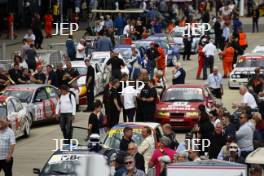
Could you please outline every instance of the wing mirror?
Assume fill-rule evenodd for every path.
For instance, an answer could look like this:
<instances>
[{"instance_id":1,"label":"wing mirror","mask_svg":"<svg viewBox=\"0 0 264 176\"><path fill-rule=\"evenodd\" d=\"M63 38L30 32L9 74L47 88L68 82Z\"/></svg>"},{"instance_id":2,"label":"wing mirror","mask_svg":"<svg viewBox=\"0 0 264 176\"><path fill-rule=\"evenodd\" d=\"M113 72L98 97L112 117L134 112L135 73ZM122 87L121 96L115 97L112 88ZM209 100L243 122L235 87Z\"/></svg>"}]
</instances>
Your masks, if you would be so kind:
<instances>
[{"instance_id":1,"label":"wing mirror","mask_svg":"<svg viewBox=\"0 0 264 176\"><path fill-rule=\"evenodd\" d=\"M36 168L33 168L33 172L34 174L38 174L39 176L40 172L40 169Z\"/></svg>"}]
</instances>

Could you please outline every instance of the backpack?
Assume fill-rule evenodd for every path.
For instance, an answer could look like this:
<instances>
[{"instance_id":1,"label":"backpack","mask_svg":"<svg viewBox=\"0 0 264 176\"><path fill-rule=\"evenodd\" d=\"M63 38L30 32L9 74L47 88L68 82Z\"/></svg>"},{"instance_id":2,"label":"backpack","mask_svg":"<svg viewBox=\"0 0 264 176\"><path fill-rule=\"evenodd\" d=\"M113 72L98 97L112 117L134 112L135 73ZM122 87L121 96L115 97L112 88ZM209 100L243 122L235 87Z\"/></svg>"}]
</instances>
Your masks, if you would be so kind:
<instances>
[{"instance_id":1,"label":"backpack","mask_svg":"<svg viewBox=\"0 0 264 176\"><path fill-rule=\"evenodd\" d=\"M70 91L69 92L69 98L72 105L72 96L70 95L73 95L75 99L75 95L74 92ZM61 95L60 93L59 98L60 100Z\"/></svg>"}]
</instances>

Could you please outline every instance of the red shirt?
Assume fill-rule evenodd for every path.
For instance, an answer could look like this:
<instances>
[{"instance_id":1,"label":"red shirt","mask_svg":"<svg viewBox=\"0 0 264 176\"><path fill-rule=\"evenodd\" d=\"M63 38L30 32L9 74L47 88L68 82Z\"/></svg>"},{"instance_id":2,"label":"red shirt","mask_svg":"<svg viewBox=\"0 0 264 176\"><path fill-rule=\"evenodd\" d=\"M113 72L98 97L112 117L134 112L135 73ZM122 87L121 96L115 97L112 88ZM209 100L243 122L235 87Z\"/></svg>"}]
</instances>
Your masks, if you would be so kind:
<instances>
[{"instance_id":1,"label":"red shirt","mask_svg":"<svg viewBox=\"0 0 264 176\"><path fill-rule=\"evenodd\" d=\"M159 161L158 160L159 156L160 157L165 155L159 150L161 149L156 149L153 153L152 155L151 162L153 162L155 166L156 170L156 176L159 176L160 174L161 166ZM176 153L176 151L171 149L167 147L165 147L164 149L163 147L164 153L166 153L171 159L172 162L174 157L174 156Z\"/></svg>"}]
</instances>

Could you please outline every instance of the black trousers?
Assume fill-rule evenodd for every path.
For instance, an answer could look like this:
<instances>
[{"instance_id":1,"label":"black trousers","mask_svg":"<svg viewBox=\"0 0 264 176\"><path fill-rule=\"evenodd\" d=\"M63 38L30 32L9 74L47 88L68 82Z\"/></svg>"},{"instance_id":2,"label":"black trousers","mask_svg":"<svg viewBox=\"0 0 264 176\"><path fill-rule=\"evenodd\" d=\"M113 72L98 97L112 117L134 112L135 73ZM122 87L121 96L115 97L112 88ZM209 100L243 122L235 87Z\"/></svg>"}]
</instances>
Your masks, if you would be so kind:
<instances>
[{"instance_id":1,"label":"black trousers","mask_svg":"<svg viewBox=\"0 0 264 176\"><path fill-rule=\"evenodd\" d=\"M64 139L68 139L64 142L66 143L68 142L69 144L70 140L71 138L72 140L72 123L73 117L71 113L61 113L60 116L60 124L61 130L63 134Z\"/></svg>"},{"instance_id":2,"label":"black trousers","mask_svg":"<svg viewBox=\"0 0 264 176\"><path fill-rule=\"evenodd\" d=\"M205 57L203 69L203 78L204 80L207 79L207 69L209 68L210 69L210 73L214 72L213 71L214 61L214 56L208 56L210 57Z\"/></svg>"},{"instance_id":3,"label":"black trousers","mask_svg":"<svg viewBox=\"0 0 264 176\"><path fill-rule=\"evenodd\" d=\"M127 122L127 117L129 122L133 122L135 113L136 112L136 108L132 108L130 109L124 109L123 113L124 111L123 116L124 114L124 122Z\"/></svg>"},{"instance_id":4,"label":"black trousers","mask_svg":"<svg viewBox=\"0 0 264 176\"><path fill-rule=\"evenodd\" d=\"M109 127L111 128L117 124L119 123L119 119L120 111L119 112L116 108L112 108L109 113L110 117L109 115Z\"/></svg>"},{"instance_id":5,"label":"black trousers","mask_svg":"<svg viewBox=\"0 0 264 176\"><path fill-rule=\"evenodd\" d=\"M12 176L12 169L13 163L13 159L12 157L11 161L7 162L6 160L0 160L0 174L2 170L4 171L5 175L6 176Z\"/></svg>"},{"instance_id":6,"label":"black trousers","mask_svg":"<svg viewBox=\"0 0 264 176\"><path fill-rule=\"evenodd\" d=\"M184 62L186 59L189 60L190 60L191 50L191 46L187 46L185 47L184 48L183 58Z\"/></svg>"},{"instance_id":7,"label":"black trousers","mask_svg":"<svg viewBox=\"0 0 264 176\"><path fill-rule=\"evenodd\" d=\"M87 110L93 110L94 96L94 88L93 87L89 87L91 88L87 89Z\"/></svg>"},{"instance_id":8,"label":"black trousers","mask_svg":"<svg viewBox=\"0 0 264 176\"><path fill-rule=\"evenodd\" d=\"M255 31L255 29L256 27L256 31L259 32L258 20L253 20L252 27L252 31L254 34Z\"/></svg>"},{"instance_id":9,"label":"black trousers","mask_svg":"<svg viewBox=\"0 0 264 176\"><path fill-rule=\"evenodd\" d=\"M213 88L210 89L212 93L216 98L221 99L222 98L221 89L220 88L216 89L211 89Z\"/></svg>"}]
</instances>

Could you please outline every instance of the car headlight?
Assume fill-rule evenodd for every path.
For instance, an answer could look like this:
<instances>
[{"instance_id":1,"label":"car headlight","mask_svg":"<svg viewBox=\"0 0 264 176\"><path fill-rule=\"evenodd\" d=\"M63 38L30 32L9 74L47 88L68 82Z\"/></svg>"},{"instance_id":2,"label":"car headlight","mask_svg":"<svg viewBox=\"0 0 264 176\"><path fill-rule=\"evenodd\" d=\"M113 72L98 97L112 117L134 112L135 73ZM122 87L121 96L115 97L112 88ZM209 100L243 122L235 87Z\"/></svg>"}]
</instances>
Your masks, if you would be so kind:
<instances>
[{"instance_id":1,"label":"car headlight","mask_svg":"<svg viewBox=\"0 0 264 176\"><path fill-rule=\"evenodd\" d=\"M234 78L232 79L236 78L236 75L232 74L234 75L231 75L231 78Z\"/></svg>"},{"instance_id":2,"label":"car headlight","mask_svg":"<svg viewBox=\"0 0 264 176\"><path fill-rule=\"evenodd\" d=\"M240 75L236 75L237 79L238 78L242 77Z\"/></svg>"},{"instance_id":3,"label":"car headlight","mask_svg":"<svg viewBox=\"0 0 264 176\"><path fill-rule=\"evenodd\" d=\"M162 116L169 116L171 114L168 112L159 112L159 115Z\"/></svg>"},{"instance_id":4,"label":"car headlight","mask_svg":"<svg viewBox=\"0 0 264 176\"><path fill-rule=\"evenodd\" d=\"M187 112L186 115L188 117L197 117L199 115L198 112Z\"/></svg>"}]
</instances>

